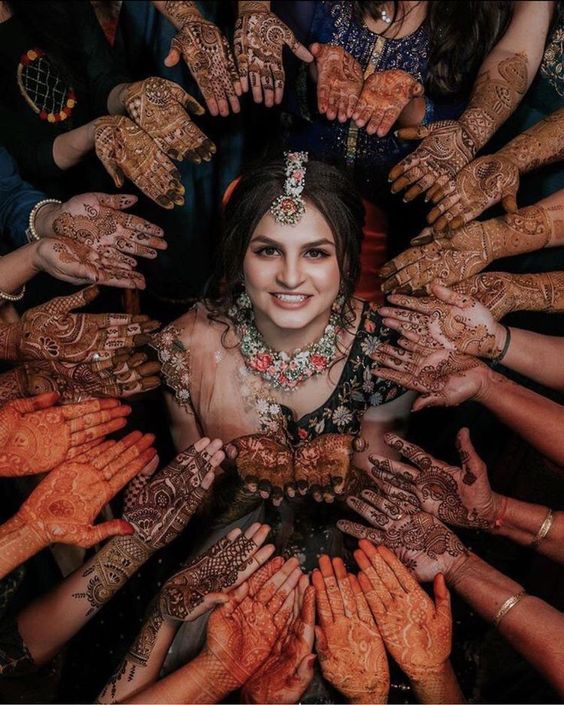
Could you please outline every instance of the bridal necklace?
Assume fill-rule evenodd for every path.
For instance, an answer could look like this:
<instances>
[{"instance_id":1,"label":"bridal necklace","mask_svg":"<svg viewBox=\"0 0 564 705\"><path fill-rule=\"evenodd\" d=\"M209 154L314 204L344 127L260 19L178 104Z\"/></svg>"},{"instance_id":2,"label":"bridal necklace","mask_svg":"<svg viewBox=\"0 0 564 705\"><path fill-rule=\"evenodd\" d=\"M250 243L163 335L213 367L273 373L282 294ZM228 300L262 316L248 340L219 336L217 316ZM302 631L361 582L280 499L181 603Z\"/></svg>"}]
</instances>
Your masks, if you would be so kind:
<instances>
[{"instance_id":1,"label":"bridal necklace","mask_svg":"<svg viewBox=\"0 0 564 705\"><path fill-rule=\"evenodd\" d=\"M252 303L245 292L239 296L235 305L228 312L234 322L240 341L240 350L247 368L253 373L263 378L271 387L285 391L292 391L308 379L327 370L339 354L337 349L339 312L343 303L343 297L338 297L334 303L328 324L320 338L304 348L296 350L290 354L274 350L267 345L255 324Z\"/></svg>"}]
</instances>

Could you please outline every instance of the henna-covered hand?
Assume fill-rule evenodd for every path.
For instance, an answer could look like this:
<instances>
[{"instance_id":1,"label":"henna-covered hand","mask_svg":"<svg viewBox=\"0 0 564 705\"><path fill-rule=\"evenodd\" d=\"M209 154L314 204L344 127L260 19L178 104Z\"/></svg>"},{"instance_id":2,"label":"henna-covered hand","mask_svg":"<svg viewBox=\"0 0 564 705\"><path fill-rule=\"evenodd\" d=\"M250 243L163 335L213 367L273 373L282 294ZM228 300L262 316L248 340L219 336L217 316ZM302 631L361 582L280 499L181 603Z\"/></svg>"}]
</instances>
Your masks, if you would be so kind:
<instances>
[{"instance_id":1,"label":"henna-covered hand","mask_svg":"<svg viewBox=\"0 0 564 705\"><path fill-rule=\"evenodd\" d=\"M471 399L479 399L487 390L489 368L482 362L473 356L446 350L434 350L422 347L405 338L399 338L400 349L388 344L381 344L371 356L378 364L372 371L374 375L394 382L408 389L419 392L420 396L413 403L412 410L417 411L430 406L455 406Z\"/></svg>"},{"instance_id":2,"label":"henna-covered hand","mask_svg":"<svg viewBox=\"0 0 564 705\"><path fill-rule=\"evenodd\" d=\"M116 399L96 400L62 406L54 406L60 396L56 393L46 393L33 398L10 401L0 408L0 476L23 476L48 471L63 462L74 458L84 450L83 446L123 427L126 423L125 417L131 412L130 407L121 405Z\"/></svg>"},{"instance_id":3,"label":"henna-covered hand","mask_svg":"<svg viewBox=\"0 0 564 705\"><path fill-rule=\"evenodd\" d=\"M215 664L214 671L222 687L217 689L227 693L244 684L266 660L276 643L282 636L293 613L296 587L302 575L296 559L292 558L287 561L274 557L231 594L228 602L213 611L208 622L207 642L203 652L205 657Z\"/></svg>"},{"instance_id":4,"label":"henna-covered hand","mask_svg":"<svg viewBox=\"0 0 564 705\"><path fill-rule=\"evenodd\" d=\"M214 116L221 115L226 117L229 113L229 106L234 113L238 113L240 109L238 97L241 93L241 85L228 42L216 25L202 17L194 2L172 0L164 3L163 11L170 19L178 31L171 41L171 47L168 55L165 59L165 66L175 66L182 57L198 85L210 113Z\"/></svg>"},{"instance_id":5,"label":"henna-covered hand","mask_svg":"<svg viewBox=\"0 0 564 705\"><path fill-rule=\"evenodd\" d=\"M254 523L243 534L240 529L235 529L220 539L202 554L187 563L185 567L166 582L159 596L160 610L163 617L178 621L193 621L216 605L225 603L228 599L227 593L246 580L268 560L274 551L274 546L270 544L262 547L270 531L270 525Z\"/></svg>"},{"instance_id":6,"label":"henna-covered hand","mask_svg":"<svg viewBox=\"0 0 564 705\"><path fill-rule=\"evenodd\" d=\"M452 617L449 592L442 574L438 573L434 579L435 602L431 600L408 569L404 567L392 552L382 546L375 548L369 541L361 540L355 558L361 570L358 577L360 585L376 621L386 648L411 681L417 683L435 678L443 669L450 656L452 640Z\"/></svg>"},{"instance_id":7,"label":"henna-covered hand","mask_svg":"<svg viewBox=\"0 0 564 705\"><path fill-rule=\"evenodd\" d=\"M121 254L137 256L152 259L157 257L157 250L165 250L167 246L162 228L140 217L123 211L137 203L137 197L125 194L85 193L71 198L53 210L50 214L51 224L50 231L59 237L69 239L90 247L100 253L119 259Z\"/></svg>"},{"instance_id":8,"label":"henna-covered hand","mask_svg":"<svg viewBox=\"0 0 564 705\"><path fill-rule=\"evenodd\" d=\"M157 144L146 132L125 116L105 116L97 119L95 126L95 150L98 157L113 180L117 188L123 187L125 177L129 178L146 196L165 208L170 209L177 205L183 205L185 189L180 180L181 176L175 165L161 150Z\"/></svg>"},{"instance_id":9,"label":"henna-covered hand","mask_svg":"<svg viewBox=\"0 0 564 705\"><path fill-rule=\"evenodd\" d=\"M82 401L92 398L107 397L126 398L142 392L157 388L160 384L159 372L160 364L154 361L147 361L147 356L143 353L130 354L126 352L109 359L96 362L70 363L45 360L25 362L18 370L25 397L55 391L60 394L61 401L65 403Z\"/></svg>"},{"instance_id":10,"label":"henna-covered hand","mask_svg":"<svg viewBox=\"0 0 564 705\"><path fill-rule=\"evenodd\" d=\"M421 448L393 434L385 434L385 440L388 445L410 461L412 465L375 455L369 456L373 466L369 473L379 490L392 501L408 501L416 508L432 514L446 524L468 528L483 529L491 528L498 512L496 495L492 492L487 475L487 468L477 454L471 442L468 429L464 428L457 433L457 445L462 467L455 467L436 459ZM370 501L372 497L371 491L363 491L360 496Z\"/></svg>"},{"instance_id":11,"label":"henna-covered hand","mask_svg":"<svg viewBox=\"0 0 564 705\"><path fill-rule=\"evenodd\" d=\"M316 599L319 624L316 628L316 647L323 673L326 679L352 702L358 703L367 702L373 703L386 702L389 688L389 671L385 649L379 631L355 576L348 574L341 559L321 556L319 560L319 569L313 572L312 581L316 591Z\"/></svg>"},{"instance_id":12,"label":"henna-covered hand","mask_svg":"<svg viewBox=\"0 0 564 705\"><path fill-rule=\"evenodd\" d=\"M412 570L420 581L431 581L439 572L448 576L450 571L455 572L467 558L467 550L458 537L435 517L423 511L418 511L411 500L397 498L393 501L384 495L371 492L369 500L351 496L347 498L347 505L361 515L371 526L366 526L346 520L338 520L337 527L343 532L360 539L367 539L376 545L383 544L392 550L407 567Z\"/></svg>"},{"instance_id":13,"label":"henna-covered hand","mask_svg":"<svg viewBox=\"0 0 564 705\"><path fill-rule=\"evenodd\" d=\"M330 120L337 118L343 123L353 115L363 86L363 74L361 66L356 59L338 45L313 43L310 50L315 58L315 66L317 70L317 90L318 110Z\"/></svg>"},{"instance_id":14,"label":"henna-covered hand","mask_svg":"<svg viewBox=\"0 0 564 705\"><path fill-rule=\"evenodd\" d=\"M85 244L63 238L46 238L36 243L34 264L38 271L44 271L57 279L77 285L81 285L94 283L121 288L142 289L146 286L144 276L133 269L136 265L136 261L132 258L118 252L112 253L110 248L98 248Z\"/></svg>"},{"instance_id":15,"label":"henna-covered hand","mask_svg":"<svg viewBox=\"0 0 564 705\"><path fill-rule=\"evenodd\" d=\"M235 26L234 43L234 52L238 67L243 92L247 92L250 86L254 101L258 103L264 101L266 108L281 103L284 90L285 76L282 57L284 46L288 46L298 59L310 63L313 59L312 54L297 40L290 28L264 5L257 3L247 3L241 7Z\"/></svg>"},{"instance_id":16,"label":"henna-covered hand","mask_svg":"<svg viewBox=\"0 0 564 705\"><path fill-rule=\"evenodd\" d=\"M390 69L390 70L374 72L365 79L364 84L352 117L359 128L366 128L367 133L371 135L375 134L379 137L385 136L393 126L402 111L412 99L423 94L423 86L410 74L400 69Z\"/></svg>"},{"instance_id":17,"label":"henna-covered hand","mask_svg":"<svg viewBox=\"0 0 564 705\"><path fill-rule=\"evenodd\" d=\"M124 520L111 520L98 525L91 524L103 507L138 473L153 459L157 452L151 446L154 440L154 435L133 432L119 441L106 441L78 456L56 467L35 489L15 516L35 534L42 545L47 545L53 542L69 543L85 547L89 547L111 536L131 534L134 529Z\"/></svg>"},{"instance_id":18,"label":"henna-covered hand","mask_svg":"<svg viewBox=\"0 0 564 705\"><path fill-rule=\"evenodd\" d=\"M59 297L26 311L20 321L0 329L0 359L19 360L45 360L74 363L107 360L117 353L149 342L148 334L160 325L144 315L134 316L127 314L82 314L71 312L93 301L99 294L98 287L88 287L68 296Z\"/></svg>"},{"instance_id":19,"label":"henna-covered hand","mask_svg":"<svg viewBox=\"0 0 564 705\"><path fill-rule=\"evenodd\" d=\"M215 477L215 471L224 459L221 441L202 438L193 445L177 455L172 462L153 476L139 475L128 489L124 502L124 517L135 529L137 537L151 549L156 550L166 546L185 528L189 520L203 500Z\"/></svg>"},{"instance_id":20,"label":"henna-covered hand","mask_svg":"<svg viewBox=\"0 0 564 705\"><path fill-rule=\"evenodd\" d=\"M172 159L181 160L186 158L198 164L203 160L208 162L216 151L216 147L190 119L189 112L199 116L205 113L203 107L179 85L166 79L158 77L152 77L128 85L124 99L125 107L131 119L151 137L165 154Z\"/></svg>"},{"instance_id":21,"label":"henna-covered hand","mask_svg":"<svg viewBox=\"0 0 564 705\"><path fill-rule=\"evenodd\" d=\"M515 54L501 60L491 76L489 68L481 73L476 80L467 108L458 121L442 121L426 127L409 127L399 131L398 136L403 139L423 139L422 144L410 155L393 168L390 173L393 193L410 186L404 197L406 202L432 187L439 188L447 185L465 165L469 163L516 107L528 87L527 57L522 54Z\"/></svg>"},{"instance_id":22,"label":"henna-covered hand","mask_svg":"<svg viewBox=\"0 0 564 705\"><path fill-rule=\"evenodd\" d=\"M312 652L314 640L315 610L315 590L309 583L308 576L302 576L299 581L294 606L293 621L289 622L283 635L275 644L271 653L262 665L245 684L242 693L243 703L275 703L289 704L298 703L311 682L314 673L313 666L316 657Z\"/></svg>"},{"instance_id":23,"label":"henna-covered hand","mask_svg":"<svg viewBox=\"0 0 564 705\"><path fill-rule=\"evenodd\" d=\"M507 158L495 154L480 157L463 167L453 179L443 186L434 186L427 192L427 198L435 204L426 219L437 233L447 229L454 230L473 220L490 207L501 201L506 212L515 212L517 208L516 196L519 186L519 168Z\"/></svg>"},{"instance_id":24,"label":"henna-covered hand","mask_svg":"<svg viewBox=\"0 0 564 705\"><path fill-rule=\"evenodd\" d=\"M496 322L488 308L472 297L452 291L445 287L436 284L431 286L432 297L418 298L396 294L388 297L389 302L395 305L380 307L379 312L386 326L401 333L404 337L426 348L442 348L477 356L493 358L500 354L505 342L507 334L505 327Z\"/></svg>"}]
</instances>

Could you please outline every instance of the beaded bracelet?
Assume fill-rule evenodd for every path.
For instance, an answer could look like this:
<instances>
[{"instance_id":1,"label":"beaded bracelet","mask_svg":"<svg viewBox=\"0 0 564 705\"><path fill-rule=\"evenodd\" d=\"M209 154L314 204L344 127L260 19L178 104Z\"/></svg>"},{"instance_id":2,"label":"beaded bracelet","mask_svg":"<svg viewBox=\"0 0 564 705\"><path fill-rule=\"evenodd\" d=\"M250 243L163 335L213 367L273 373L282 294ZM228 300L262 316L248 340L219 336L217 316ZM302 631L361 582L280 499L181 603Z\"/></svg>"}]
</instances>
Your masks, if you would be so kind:
<instances>
[{"instance_id":1,"label":"beaded bracelet","mask_svg":"<svg viewBox=\"0 0 564 705\"><path fill-rule=\"evenodd\" d=\"M498 627L502 619L506 616L509 611L515 607L518 603L528 595L524 590L510 597L502 604L497 613L494 619L493 623L496 628Z\"/></svg>"},{"instance_id":2,"label":"beaded bracelet","mask_svg":"<svg viewBox=\"0 0 564 705\"><path fill-rule=\"evenodd\" d=\"M536 549L542 540L546 537L552 526L554 518L554 515L552 509L549 509L547 514L538 532L533 540L529 545L530 548Z\"/></svg>"},{"instance_id":3,"label":"beaded bracelet","mask_svg":"<svg viewBox=\"0 0 564 705\"><path fill-rule=\"evenodd\" d=\"M28 223L28 227L26 230L26 236L29 242L41 240L35 229L35 219L39 211L44 205L51 204L57 204L61 205L62 201L55 199L43 199L36 204L31 211L29 217Z\"/></svg>"},{"instance_id":4,"label":"beaded bracelet","mask_svg":"<svg viewBox=\"0 0 564 705\"><path fill-rule=\"evenodd\" d=\"M10 294L0 290L0 299L4 300L8 302L15 302L19 301L24 297L26 288L24 283L21 288L19 294Z\"/></svg>"}]
</instances>

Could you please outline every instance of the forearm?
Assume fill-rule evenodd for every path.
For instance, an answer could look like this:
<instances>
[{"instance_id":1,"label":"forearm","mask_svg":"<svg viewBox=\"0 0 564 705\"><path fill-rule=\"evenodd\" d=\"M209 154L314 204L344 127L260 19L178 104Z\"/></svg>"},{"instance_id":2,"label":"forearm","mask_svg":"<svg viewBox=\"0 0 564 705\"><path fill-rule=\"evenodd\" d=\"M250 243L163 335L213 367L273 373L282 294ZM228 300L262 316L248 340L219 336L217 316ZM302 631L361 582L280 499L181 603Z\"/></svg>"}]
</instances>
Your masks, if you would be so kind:
<instances>
[{"instance_id":1,"label":"forearm","mask_svg":"<svg viewBox=\"0 0 564 705\"><path fill-rule=\"evenodd\" d=\"M180 624L164 620L157 602L150 606L149 614L140 632L117 670L98 697L97 702L102 703L124 702L156 681L169 648Z\"/></svg>"},{"instance_id":2,"label":"forearm","mask_svg":"<svg viewBox=\"0 0 564 705\"><path fill-rule=\"evenodd\" d=\"M152 0L153 4L160 13L164 16L174 25L176 29L179 29L187 22L194 19L201 19L201 14L198 9L196 2L189 1L163 0Z\"/></svg>"},{"instance_id":3,"label":"forearm","mask_svg":"<svg viewBox=\"0 0 564 705\"><path fill-rule=\"evenodd\" d=\"M564 425L564 407L530 390L525 388L490 370L485 370L489 380L483 390L474 398L491 411L505 424L517 432L531 445L558 465L564 465L564 448L561 442L561 432Z\"/></svg>"},{"instance_id":4,"label":"forearm","mask_svg":"<svg viewBox=\"0 0 564 705\"><path fill-rule=\"evenodd\" d=\"M271 5L270 0L239 0L238 5L238 12L239 14L255 12L263 12L270 11Z\"/></svg>"},{"instance_id":5,"label":"forearm","mask_svg":"<svg viewBox=\"0 0 564 705\"><path fill-rule=\"evenodd\" d=\"M35 262L37 247L37 243L32 243L22 246L15 250L0 258L0 289L9 294L13 294L20 291L22 286L34 277L39 271Z\"/></svg>"},{"instance_id":6,"label":"forearm","mask_svg":"<svg viewBox=\"0 0 564 705\"><path fill-rule=\"evenodd\" d=\"M466 700L461 690L456 676L449 659L441 668L436 670L428 669L425 679L419 681L411 680L411 684L417 698L420 703L464 703Z\"/></svg>"},{"instance_id":7,"label":"forearm","mask_svg":"<svg viewBox=\"0 0 564 705\"><path fill-rule=\"evenodd\" d=\"M111 540L91 559L52 591L37 600L21 612L18 618L19 630L35 662L41 665L48 662L56 655L69 639L77 633L117 592L150 556L151 552L134 536L121 536Z\"/></svg>"},{"instance_id":8,"label":"forearm","mask_svg":"<svg viewBox=\"0 0 564 705\"><path fill-rule=\"evenodd\" d=\"M205 649L198 657L173 673L167 676L153 685L139 692L125 702L133 703L216 703L223 699L231 692L241 685L228 675L219 662Z\"/></svg>"},{"instance_id":9,"label":"forearm","mask_svg":"<svg viewBox=\"0 0 564 705\"><path fill-rule=\"evenodd\" d=\"M548 516L548 507L498 495L497 499L498 513L500 517L497 527L492 528L492 532L506 537L521 545L530 546L536 539L540 530ZM564 563L564 514L560 512L553 512L551 525L545 537L540 540L537 545L533 547L537 552L546 556L559 563Z\"/></svg>"},{"instance_id":10,"label":"forearm","mask_svg":"<svg viewBox=\"0 0 564 705\"><path fill-rule=\"evenodd\" d=\"M127 89L131 84L127 83L122 83L115 86L109 93L107 101L107 109L109 114L116 115L126 114L125 103L125 93Z\"/></svg>"},{"instance_id":11,"label":"forearm","mask_svg":"<svg viewBox=\"0 0 564 705\"><path fill-rule=\"evenodd\" d=\"M0 578L4 577L21 564L44 548L44 544L39 539L37 535L25 523L17 514L12 518L0 526Z\"/></svg>"},{"instance_id":12,"label":"forearm","mask_svg":"<svg viewBox=\"0 0 564 705\"><path fill-rule=\"evenodd\" d=\"M74 166L82 160L94 147L94 120L82 126L60 135L56 137L53 143L53 158L57 166L61 169L68 169Z\"/></svg>"},{"instance_id":13,"label":"forearm","mask_svg":"<svg viewBox=\"0 0 564 705\"><path fill-rule=\"evenodd\" d=\"M564 391L564 368L562 364L564 353L564 338L557 336L549 336L521 329L511 328L511 341L503 362L505 366L539 383L556 390Z\"/></svg>"},{"instance_id":14,"label":"forearm","mask_svg":"<svg viewBox=\"0 0 564 705\"><path fill-rule=\"evenodd\" d=\"M515 138L499 151L498 155L506 158L516 165L522 174L532 170L564 159L564 108L561 108Z\"/></svg>"},{"instance_id":15,"label":"forearm","mask_svg":"<svg viewBox=\"0 0 564 705\"><path fill-rule=\"evenodd\" d=\"M501 619L498 630L517 651L545 676L560 694L564 694L564 670L562 664L564 653L564 615L543 601L533 596L526 596ZM471 605L473 609L485 619L492 623L503 604L511 597L520 593L523 589L521 585L501 573L475 555L471 555L453 575L447 576L447 580L456 592Z\"/></svg>"}]
</instances>

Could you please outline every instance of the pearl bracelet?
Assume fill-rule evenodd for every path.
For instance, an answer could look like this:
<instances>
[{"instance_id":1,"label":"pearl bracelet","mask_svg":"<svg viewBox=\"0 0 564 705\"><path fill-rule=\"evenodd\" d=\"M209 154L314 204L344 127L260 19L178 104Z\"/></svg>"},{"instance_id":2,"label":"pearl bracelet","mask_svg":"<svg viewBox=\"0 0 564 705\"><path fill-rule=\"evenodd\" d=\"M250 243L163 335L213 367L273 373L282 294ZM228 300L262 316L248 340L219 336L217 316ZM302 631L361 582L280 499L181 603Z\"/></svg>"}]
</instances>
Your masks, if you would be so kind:
<instances>
[{"instance_id":1,"label":"pearl bracelet","mask_svg":"<svg viewBox=\"0 0 564 705\"><path fill-rule=\"evenodd\" d=\"M19 294L10 294L0 290L0 299L4 300L8 302L16 302L21 300L25 294L26 287L24 283L21 288Z\"/></svg>"},{"instance_id":2,"label":"pearl bracelet","mask_svg":"<svg viewBox=\"0 0 564 705\"><path fill-rule=\"evenodd\" d=\"M57 199L52 199L48 198L40 201L34 206L30 213L28 223L28 227L26 230L26 236L29 242L39 241L40 237L37 233L35 229L35 219L39 211L44 205L51 204L59 204L59 205L63 202Z\"/></svg>"}]
</instances>

